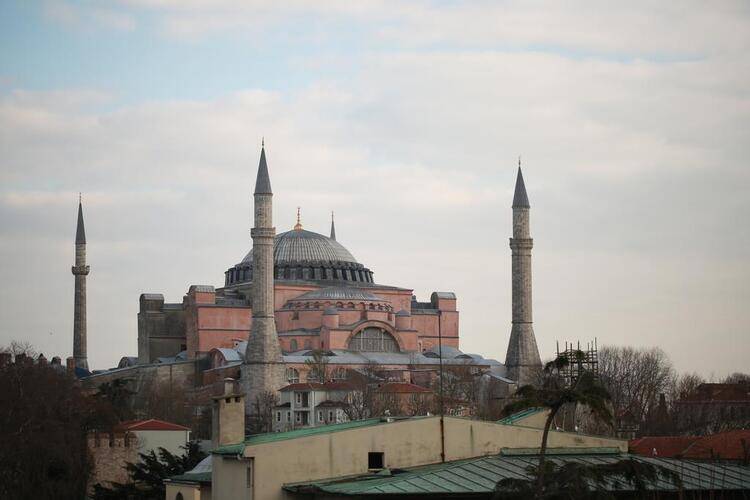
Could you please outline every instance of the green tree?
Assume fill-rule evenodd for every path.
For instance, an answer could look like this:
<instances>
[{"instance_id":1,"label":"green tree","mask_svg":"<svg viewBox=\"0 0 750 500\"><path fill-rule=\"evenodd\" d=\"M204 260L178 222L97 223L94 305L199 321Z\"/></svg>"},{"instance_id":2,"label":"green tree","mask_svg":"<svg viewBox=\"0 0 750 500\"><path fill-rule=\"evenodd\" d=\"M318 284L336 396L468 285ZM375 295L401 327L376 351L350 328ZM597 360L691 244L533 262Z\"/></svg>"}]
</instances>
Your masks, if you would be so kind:
<instances>
[{"instance_id":1,"label":"green tree","mask_svg":"<svg viewBox=\"0 0 750 500\"><path fill-rule=\"evenodd\" d=\"M625 488L634 490L638 497L644 497L649 484L654 484L660 478L681 488L681 481L678 474L668 469L648 463L638 459L628 458L611 463L597 464L589 464L581 462L567 462L558 466L551 462L545 462L544 481L544 491L541 498L537 492L539 475L537 468L531 467L526 471L531 479L508 478L500 481L496 487L496 498L511 499L543 498L548 499L614 499L616 490Z\"/></svg>"},{"instance_id":2,"label":"green tree","mask_svg":"<svg viewBox=\"0 0 750 500\"><path fill-rule=\"evenodd\" d=\"M145 454L139 454L140 459L139 463L126 463L130 479L127 483L113 483L111 487L105 487L100 484L94 485L93 500L117 500L121 499L134 500L162 500L166 495L164 480L173 476L183 474L193 469L207 455L200 450L197 442L190 442L182 448L186 451L183 455L175 455L163 448L159 448L158 456L153 450Z\"/></svg>"},{"instance_id":3,"label":"green tree","mask_svg":"<svg viewBox=\"0 0 750 500\"><path fill-rule=\"evenodd\" d=\"M550 410L544 426L537 470L536 498L543 498L545 489L545 473L547 469L545 464L549 430L558 412L566 405L582 404L590 408L592 416L608 423L613 419L609 407L610 395L597 378L592 372L583 368L583 361L586 355L581 351L574 351L572 355L563 354L545 365L539 386L527 385L518 389L515 401L506 406L505 412L509 414L525 409L535 407L544 407ZM577 369L577 375L573 383L568 386L560 375L561 371L573 364Z\"/></svg>"}]
</instances>

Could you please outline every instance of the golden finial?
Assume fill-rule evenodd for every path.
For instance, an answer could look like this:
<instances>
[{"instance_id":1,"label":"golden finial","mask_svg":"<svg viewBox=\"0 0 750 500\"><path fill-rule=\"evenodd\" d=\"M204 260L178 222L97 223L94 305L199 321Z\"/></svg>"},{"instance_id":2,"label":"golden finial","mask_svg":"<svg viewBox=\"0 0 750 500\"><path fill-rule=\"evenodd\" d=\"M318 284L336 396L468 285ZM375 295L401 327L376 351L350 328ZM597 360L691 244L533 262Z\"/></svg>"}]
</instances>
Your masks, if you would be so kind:
<instances>
[{"instance_id":1,"label":"golden finial","mask_svg":"<svg viewBox=\"0 0 750 500\"><path fill-rule=\"evenodd\" d=\"M295 226L294 225L294 230L298 231L302 230L302 227L300 219L300 207L297 207L297 222Z\"/></svg>"},{"instance_id":2,"label":"golden finial","mask_svg":"<svg viewBox=\"0 0 750 500\"><path fill-rule=\"evenodd\" d=\"M264 148L264 135L262 138L262 148Z\"/></svg>"},{"instance_id":3,"label":"golden finial","mask_svg":"<svg viewBox=\"0 0 750 500\"><path fill-rule=\"evenodd\" d=\"M521 155L519 155L518 160L518 166L520 170L521 167Z\"/></svg>"},{"instance_id":4,"label":"golden finial","mask_svg":"<svg viewBox=\"0 0 750 500\"><path fill-rule=\"evenodd\" d=\"M82 194L83 193L79 192L79 204L81 204L82 200Z\"/></svg>"}]
</instances>

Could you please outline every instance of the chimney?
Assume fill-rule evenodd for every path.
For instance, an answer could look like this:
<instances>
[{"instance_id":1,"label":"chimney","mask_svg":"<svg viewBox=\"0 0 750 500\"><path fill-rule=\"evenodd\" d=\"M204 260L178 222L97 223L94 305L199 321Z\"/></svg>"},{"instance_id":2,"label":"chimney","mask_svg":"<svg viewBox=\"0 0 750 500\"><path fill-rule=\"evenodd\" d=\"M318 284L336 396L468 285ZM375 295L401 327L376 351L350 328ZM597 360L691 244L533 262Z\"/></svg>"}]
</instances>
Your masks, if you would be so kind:
<instances>
[{"instance_id":1,"label":"chimney","mask_svg":"<svg viewBox=\"0 0 750 500\"><path fill-rule=\"evenodd\" d=\"M70 357L66 358L66 363L67 373L72 376L76 376L75 375L76 362L74 357L70 356Z\"/></svg>"},{"instance_id":2,"label":"chimney","mask_svg":"<svg viewBox=\"0 0 750 500\"><path fill-rule=\"evenodd\" d=\"M212 417L212 447L214 448L231 444L238 444L244 442L245 436L245 409L244 396L239 389L237 380L230 378L225 378L223 382L223 390L221 394L213 398Z\"/></svg>"}]
</instances>

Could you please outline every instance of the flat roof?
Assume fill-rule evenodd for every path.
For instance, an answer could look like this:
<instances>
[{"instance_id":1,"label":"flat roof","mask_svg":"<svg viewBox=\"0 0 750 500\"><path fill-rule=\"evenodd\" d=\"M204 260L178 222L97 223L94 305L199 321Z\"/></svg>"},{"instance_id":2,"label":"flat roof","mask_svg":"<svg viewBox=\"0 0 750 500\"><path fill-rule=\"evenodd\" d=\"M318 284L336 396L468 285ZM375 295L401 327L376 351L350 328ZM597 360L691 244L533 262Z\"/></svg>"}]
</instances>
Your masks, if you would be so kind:
<instances>
[{"instance_id":1,"label":"flat roof","mask_svg":"<svg viewBox=\"0 0 750 500\"><path fill-rule=\"evenodd\" d=\"M508 478L531 479L529 468L538 465L538 454L511 453L455 461L403 469L384 469L378 472L358 476L303 483L288 484L283 487L288 492L305 494L324 493L334 496L382 497L395 496L431 496L440 497L459 494L491 494L499 481ZM726 463L712 463L673 459L663 459L616 453L611 448L581 450L569 449L549 450L548 460L558 464L576 462L591 464L611 464L626 458L663 467L679 475L682 480L684 490L750 490L750 468ZM672 483L659 478L655 483L647 484L648 490L673 491L677 489ZM632 491L633 487L624 481L611 482L612 488L621 491Z\"/></svg>"},{"instance_id":2,"label":"flat roof","mask_svg":"<svg viewBox=\"0 0 750 500\"><path fill-rule=\"evenodd\" d=\"M391 417L389 418L374 418L313 427L306 427L284 432L267 433L248 436L243 443L223 446L213 450L212 453L223 455L234 455L241 454L246 446L268 443L336 432L391 423L396 421L413 420L426 417Z\"/></svg>"}]
</instances>

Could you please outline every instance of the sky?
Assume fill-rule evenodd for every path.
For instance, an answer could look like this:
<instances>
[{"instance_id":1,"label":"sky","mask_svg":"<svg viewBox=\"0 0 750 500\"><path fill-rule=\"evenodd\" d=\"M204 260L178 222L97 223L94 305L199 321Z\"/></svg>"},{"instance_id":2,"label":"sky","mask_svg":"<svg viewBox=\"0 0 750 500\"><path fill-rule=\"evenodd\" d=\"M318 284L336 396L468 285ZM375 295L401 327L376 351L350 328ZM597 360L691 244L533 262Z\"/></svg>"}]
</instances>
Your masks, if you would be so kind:
<instances>
[{"instance_id":1,"label":"sky","mask_svg":"<svg viewBox=\"0 0 750 500\"><path fill-rule=\"evenodd\" d=\"M163 293L169 302L180 302L191 284L223 285L224 271L241 260L250 248L251 194L263 136L273 188L276 232L292 229L300 205L304 228L327 234L331 210L335 211L338 241L373 272L378 283L412 288L420 301L436 290L457 293L462 350L504 360L511 325L510 268L511 203L519 154L531 205L535 331L542 358L551 358L558 340L664 349L678 370L718 378L735 371L750 371L750 8L749 2L361 1L243 1L219 0L0 1L0 263L0 346L14 339L28 340L48 357L72 353L74 239L78 193L82 191L88 244L88 355L92 368L111 368L123 355L137 355L137 298L144 292Z\"/></svg>"}]
</instances>

